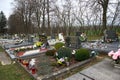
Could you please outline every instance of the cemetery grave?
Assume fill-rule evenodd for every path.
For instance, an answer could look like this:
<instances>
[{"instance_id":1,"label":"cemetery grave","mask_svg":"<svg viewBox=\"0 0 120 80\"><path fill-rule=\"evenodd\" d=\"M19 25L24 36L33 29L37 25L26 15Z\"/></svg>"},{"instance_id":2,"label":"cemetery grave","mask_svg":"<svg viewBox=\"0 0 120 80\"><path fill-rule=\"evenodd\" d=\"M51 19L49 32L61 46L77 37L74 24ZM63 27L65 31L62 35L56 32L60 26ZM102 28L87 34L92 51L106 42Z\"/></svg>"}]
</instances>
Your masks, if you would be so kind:
<instances>
[{"instance_id":1,"label":"cemetery grave","mask_svg":"<svg viewBox=\"0 0 120 80\"><path fill-rule=\"evenodd\" d=\"M47 51L47 49L49 50L50 49L49 44L48 46L46 43L45 37L44 39L43 36L41 37L40 38L41 41L34 42L33 40L30 40L30 43L28 39L28 41L25 41L19 44L4 44L2 45L3 47L7 53L11 58L11 59L15 59L21 57L25 57L29 56L27 57L31 56L35 56L41 54L39 53L43 53ZM49 47L49 49L47 48L48 47Z\"/></svg>"},{"instance_id":2,"label":"cemetery grave","mask_svg":"<svg viewBox=\"0 0 120 80\"><path fill-rule=\"evenodd\" d=\"M95 40L91 41L83 42L81 44L82 47L97 51L103 52L107 53L112 50L117 51L118 48L119 50L120 46L119 38L116 32L112 30L106 30L105 29L104 34L101 38L100 40Z\"/></svg>"},{"instance_id":3,"label":"cemetery grave","mask_svg":"<svg viewBox=\"0 0 120 80\"><path fill-rule=\"evenodd\" d=\"M54 38L52 35L50 39L48 39L49 46L50 44L51 46L54 45L59 42L65 43L65 42L64 38L63 33L59 33L58 35L58 39L57 40L54 35Z\"/></svg>"},{"instance_id":4,"label":"cemetery grave","mask_svg":"<svg viewBox=\"0 0 120 80\"><path fill-rule=\"evenodd\" d=\"M98 41L89 42L81 43L82 47L87 48L89 49L98 51L107 53L112 50L116 51L116 50L120 48L120 43L119 42L107 43L101 43L103 42L96 40Z\"/></svg>"},{"instance_id":5,"label":"cemetery grave","mask_svg":"<svg viewBox=\"0 0 120 80\"><path fill-rule=\"evenodd\" d=\"M120 48L120 45L118 36L115 31L109 30L107 30L105 34L104 34L102 39L102 36L100 40L97 40L87 41L87 38L85 34L83 37L82 32L76 32L76 35L74 36L69 36L65 37L65 42L67 47L74 49L81 48L81 47L86 48L92 50L103 52L107 53L112 50L116 51L116 50ZM110 40L112 41L108 42L104 40L106 38L106 40ZM108 36L105 37L106 34Z\"/></svg>"},{"instance_id":6,"label":"cemetery grave","mask_svg":"<svg viewBox=\"0 0 120 80\"><path fill-rule=\"evenodd\" d=\"M35 47L33 43L32 44L25 44L27 45L21 44L14 45L10 44L6 44L10 47L4 47L4 48L8 54L9 54L11 58L16 60L22 67L36 79L53 79L59 76L61 76L62 72L64 74L68 71L72 69L76 68L82 65L91 61L90 55L89 54L89 58L90 59L86 58L88 60L83 61L83 63L76 60L75 59L75 55L74 57L75 52L74 51L77 51L81 47L82 48L86 48L91 50L89 51L102 51L106 53L107 52L111 50L117 50L119 47L118 42L110 43L103 43L100 41L99 40L91 42L84 42L80 41L78 36L69 37L71 38L70 42L71 41L68 45L70 45L66 47L73 50L73 51L72 57L70 61L67 60L69 60L67 56L67 59L65 56L60 58L61 57L56 58L56 50L52 53L54 53L54 56L47 56L45 53L50 50L53 50L54 48L50 46L48 47L40 46L37 48L33 48ZM62 51L62 49L58 51L64 55L63 53L69 53L65 51L63 50L67 48L65 47L64 46ZM40 40L43 41L47 42L45 38L42 37ZM39 42L35 44L42 45ZM71 45L70 44L71 44L75 44L76 46ZM27 43L26 41L25 43ZM79 48L78 46L80 46ZM63 42L64 44L64 41Z\"/></svg>"},{"instance_id":7,"label":"cemetery grave","mask_svg":"<svg viewBox=\"0 0 120 80\"><path fill-rule=\"evenodd\" d=\"M58 62L55 57L56 56L48 56L45 54L41 54L41 55L34 57L29 57L22 59L24 58L18 58L18 61L16 61L26 69L24 70L27 70L34 78L40 80L38 79L42 80L40 79L45 80L43 79L51 80L61 76L62 74L66 74L66 72L72 69L73 71L73 69L83 65L91 61L91 59L85 60L85 63L84 61L82 62L76 61L73 56L69 62L71 62L67 65L65 61L64 61L60 63L58 63Z\"/></svg>"},{"instance_id":8,"label":"cemetery grave","mask_svg":"<svg viewBox=\"0 0 120 80\"><path fill-rule=\"evenodd\" d=\"M9 49L7 48L12 48L24 46L33 45L34 41L32 37L28 37L28 39L23 39L25 38L21 39L23 38L11 39L6 39L1 42L3 42L2 46L4 47L2 48Z\"/></svg>"},{"instance_id":9,"label":"cemetery grave","mask_svg":"<svg viewBox=\"0 0 120 80\"><path fill-rule=\"evenodd\" d=\"M35 49L34 50L33 45L28 45L30 46L23 46L15 48L12 48L5 50L11 58L12 59L21 58L25 57L36 56L40 54L45 52L51 48L48 49L44 48L45 49L39 48Z\"/></svg>"}]
</instances>

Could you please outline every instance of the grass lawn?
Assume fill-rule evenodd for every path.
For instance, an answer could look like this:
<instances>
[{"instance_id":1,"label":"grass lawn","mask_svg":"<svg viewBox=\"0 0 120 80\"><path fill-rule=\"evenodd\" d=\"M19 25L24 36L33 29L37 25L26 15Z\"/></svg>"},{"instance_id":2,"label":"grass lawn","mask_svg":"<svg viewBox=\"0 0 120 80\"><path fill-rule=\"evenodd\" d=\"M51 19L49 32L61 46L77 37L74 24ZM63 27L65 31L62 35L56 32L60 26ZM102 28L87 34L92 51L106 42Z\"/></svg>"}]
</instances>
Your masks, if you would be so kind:
<instances>
[{"instance_id":1,"label":"grass lawn","mask_svg":"<svg viewBox=\"0 0 120 80\"><path fill-rule=\"evenodd\" d=\"M34 80L34 78L29 75L19 64L15 63L16 64L5 65L1 65L0 63L0 80ZM1 46L0 47L0 52L4 52L4 48L3 50Z\"/></svg>"},{"instance_id":2,"label":"grass lawn","mask_svg":"<svg viewBox=\"0 0 120 80\"><path fill-rule=\"evenodd\" d=\"M0 52L4 52L4 50L0 45Z\"/></svg>"},{"instance_id":3,"label":"grass lawn","mask_svg":"<svg viewBox=\"0 0 120 80\"><path fill-rule=\"evenodd\" d=\"M0 65L0 80L34 80L24 69L20 67L20 64L19 66L16 62L15 64L7 65L2 66L4 65Z\"/></svg>"},{"instance_id":4,"label":"grass lawn","mask_svg":"<svg viewBox=\"0 0 120 80\"><path fill-rule=\"evenodd\" d=\"M94 40L98 40L102 39L102 36L87 36L88 40L89 41Z\"/></svg>"}]
</instances>

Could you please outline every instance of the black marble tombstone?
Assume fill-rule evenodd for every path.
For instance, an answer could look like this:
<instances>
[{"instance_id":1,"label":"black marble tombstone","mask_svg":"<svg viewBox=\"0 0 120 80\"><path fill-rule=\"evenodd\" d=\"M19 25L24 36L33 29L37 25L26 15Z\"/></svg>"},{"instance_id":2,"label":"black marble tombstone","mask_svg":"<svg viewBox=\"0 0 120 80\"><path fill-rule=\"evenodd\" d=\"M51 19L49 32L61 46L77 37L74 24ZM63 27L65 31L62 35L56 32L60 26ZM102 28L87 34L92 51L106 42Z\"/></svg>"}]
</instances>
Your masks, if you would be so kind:
<instances>
[{"instance_id":1,"label":"black marble tombstone","mask_svg":"<svg viewBox=\"0 0 120 80\"><path fill-rule=\"evenodd\" d=\"M118 36L114 30L107 30L105 31L104 32L104 39L103 37L104 41L105 42L114 42L119 41L119 40Z\"/></svg>"},{"instance_id":2,"label":"black marble tombstone","mask_svg":"<svg viewBox=\"0 0 120 80\"><path fill-rule=\"evenodd\" d=\"M65 42L67 47L76 48L80 48L81 44L80 38L79 38L81 34L81 32L76 32L75 36L69 36L65 37Z\"/></svg>"},{"instance_id":3,"label":"black marble tombstone","mask_svg":"<svg viewBox=\"0 0 120 80\"><path fill-rule=\"evenodd\" d=\"M76 36L81 36L82 32L76 32Z\"/></svg>"},{"instance_id":4,"label":"black marble tombstone","mask_svg":"<svg viewBox=\"0 0 120 80\"><path fill-rule=\"evenodd\" d=\"M65 37L65 43L67 47L69 47L71 43L71 40L69 36Z\"/></svg>"}]
</instances>

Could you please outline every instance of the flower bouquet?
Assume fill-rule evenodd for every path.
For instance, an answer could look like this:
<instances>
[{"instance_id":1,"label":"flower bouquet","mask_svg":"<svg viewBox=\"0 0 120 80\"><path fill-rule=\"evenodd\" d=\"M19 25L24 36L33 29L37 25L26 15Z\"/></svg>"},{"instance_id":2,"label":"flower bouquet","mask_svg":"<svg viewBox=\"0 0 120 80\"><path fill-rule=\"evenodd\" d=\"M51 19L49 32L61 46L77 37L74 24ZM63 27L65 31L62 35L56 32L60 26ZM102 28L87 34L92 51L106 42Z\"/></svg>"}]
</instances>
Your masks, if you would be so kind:
<instances>
[{"instance_id":1,"label":"flower bouquet","mask_svg":"<svg viewBox=\"0 0 120 80\"><path fill-rule=\"evenodd\" d=\"M108 57L109 56L114 60L116 64L119 64L120 62L120 49L118 49L115 53L113 50L108 53Z\"/></svg>"}]
</instances>

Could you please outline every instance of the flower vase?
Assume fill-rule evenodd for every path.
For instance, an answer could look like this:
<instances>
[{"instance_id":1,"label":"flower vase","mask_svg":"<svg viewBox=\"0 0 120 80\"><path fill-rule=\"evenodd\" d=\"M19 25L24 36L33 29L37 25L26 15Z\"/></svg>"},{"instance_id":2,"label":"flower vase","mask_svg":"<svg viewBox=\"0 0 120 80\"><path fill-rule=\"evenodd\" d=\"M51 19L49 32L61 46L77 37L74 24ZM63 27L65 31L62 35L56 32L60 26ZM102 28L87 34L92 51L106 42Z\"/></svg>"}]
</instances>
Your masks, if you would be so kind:
<instances>
[{"instance_id":1,"label":"flower vase","mask_svg":"<svg viewBox=\"0 0 120 80\"><path fill-rule=\"evenodd\" d=\"M31 72L32 70L32 74L35 74L36 73L36 69L34 68L32 68Z\"/></svg>"}]
</instances>

